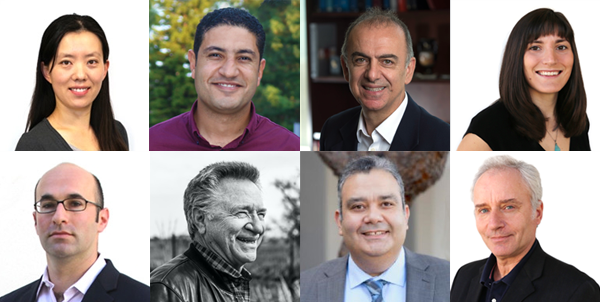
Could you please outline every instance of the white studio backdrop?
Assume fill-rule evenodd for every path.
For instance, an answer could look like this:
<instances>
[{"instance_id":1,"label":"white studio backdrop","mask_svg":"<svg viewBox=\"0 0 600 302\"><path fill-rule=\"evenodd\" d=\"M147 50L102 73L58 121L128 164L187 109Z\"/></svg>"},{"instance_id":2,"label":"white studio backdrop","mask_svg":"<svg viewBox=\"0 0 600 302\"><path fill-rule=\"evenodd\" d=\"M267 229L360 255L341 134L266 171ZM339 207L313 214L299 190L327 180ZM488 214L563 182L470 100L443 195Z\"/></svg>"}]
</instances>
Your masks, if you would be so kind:
<instances>
[{"instance_id":1,"label":"white studio backdrop","mask_svg":"<svg viewBox=\"0 0 600 302\"><path fill-rule=\"evenodd\" d=\"M589 23L597 18L596 13L600 7L600 2L580 0L567 1L559 0L532 0L528 1L506 0L473 1L468 0L452 0L451 5L451 120L451 150L456 150L473 117L499 98L499 75L506 42L514 26L524 15L538 8L549 8L564 14L573 28L587 97L587 112L591 125L589 134L592 151L600 145L594 145L600 138L600 134L594 125L600 121L600 105L595 100L600 99L600 87L596 83L600 82L600 77L595 71L600 68L600 62L596 59L597 51L600 47L600 40L596 38L598 30Z\"/></svg>"},{"instance_id":2,"label":"white studio backdrop","mask_svg":"<svg viewBox=\"0 0 600 302\"><path fill-rule=\"evenodd\" d=\"M105 32L110 49L109 60L109 79L111 100L115 118L124 125L128 134L130 151L148 151L148 100L149 96L148 85L148 1L119 1L115 0L97 1L80 1L72 0L38 1L3 1L0 7L4 13L0 21L0 27L4 29L0 55L3 59L2 70L0 74L0 110L5 113L0 122L2 134L0 141L0 151L13 151L20 137L24 133L32 96L35 85L36 63L43 33L50 23L62 15L69 14L89 15L97 21Z\"/></svg>"},{"instance_id":3,"label":"white studio backdrop","mask_svg":"<svg viewBox=\"0 0 600 302\"><path fill-rule=\"evenodd\" d=\"M34 187L41 176L46 172L62 162L74 163L96 175L100 180L105 197L105 207L109 209L110 216L107 227L99 236L99 251L102 257L110 259L119 271L145 284L149 284L149 265L150 261L148 235L149 237L148 220L150 211L149 194L149 155L124 152L44 152L42 156L27 152L4 152L0 159L0 251L0 296L8 293L40 278L46 266L46 256L35 230L33 217Z\"/></svg>"},{"instance_id":4,"label":"white studio backdrop","mask_svg":"<svg viewBox=\"0 0 600 302\"><path fill-rule=\"evenodd\" d=\"M544 206L543 217L536 234L541 246L546 253L577 268L599 282L600 278L600 264L597 260L597 222L600 209L597 193L598 179L597 174L600 169L600 163L593 152L572 153L568 152L453 152L451 159L451 221L451 280L453 280L459 268L468 263L489 257L490 252L481 238L476 228L473 203L471 199L471 190L475 174L486 159L493 156L508 155L531 164L537 168L541 176L543 191L542 199Z\"/></svg>"}]
</instances>

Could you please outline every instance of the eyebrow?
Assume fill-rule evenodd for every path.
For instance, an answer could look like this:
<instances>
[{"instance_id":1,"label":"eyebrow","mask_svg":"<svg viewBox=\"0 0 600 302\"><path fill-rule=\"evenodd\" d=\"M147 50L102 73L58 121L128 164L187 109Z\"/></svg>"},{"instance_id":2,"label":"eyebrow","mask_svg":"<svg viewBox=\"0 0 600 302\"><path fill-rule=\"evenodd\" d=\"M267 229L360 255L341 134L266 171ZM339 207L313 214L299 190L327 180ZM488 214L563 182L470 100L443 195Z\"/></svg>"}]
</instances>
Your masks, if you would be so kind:
<instances>
[{"instance_id":1,"label":"eyebrow","mask_svg":"<svg viewBox=\"0 0 600 302\"><path fill-rule=\"evenodd\" d=\"M392 54L383 54L375 57L378 59L387 59L391 58L397 60L398 58L396 55ZM352 59L353 58L358 56L362 57L366 57L368 58L371 57L361 52L356 51L351 54Z\"/></svg>"},{"instance_id":2,"label":"eyebrow","mask_svg":"<svg viewBox=\"0 0 600 302\"><path fill-rule=\"evenodd\" d=\"M500 200L499 202L500 204L511 203L515 203L519 204L523 203L515 198L510 198L508 199ZM478 203L480 204L476 204L475 206L476 210L478 208L482 208L489 205L486 203Z\"/></svg>"},{"instance_id":3,"label":"eyebrow","mask_svg":"<svg viewBox=\"0 0 600 302\"><path fill-rule=\"evenodd\" d=\"M202 50L203 53L213 52L212 51L222 52L226 52L226 50L220 47L216 46L209 46ZM256 52L251 49L241 49L236 51L236 54L249 54L253 56L256 56Z\"/></svg>"},{"instance_id":4,"label":"eyebrow","mask_svg":"<svg viewBox=\"0 0 600 302\"><path fill-rule=\"evenodd\" d=\"M362 197L353 197L351 198L350 198L346 201L346 205L349 207L351 205L355 203L362 202L366 201L366 198ZM376 198L379 200L389 200L398 201L398 200L395 195L391 194L387 195L381 195Z\"/></svg>"},{"instance_id":5,"label":"eyebrow","mask_svg":"<svg viewBox=\"0 0 600 302\"><path fill-rule=\"evenodd\" d=\"M75 56L71 54L67 53L59 53L57 56L57 58L75 58ZM86 57L100 56L102 55L98 52L93 52L83 56Z\"/></svg>"},{"instance_id":6,"label":"eyebrow","mask_svg":"<svg viewBox=\"0 0 600 302\"><path fill-rule=\"evenodd\" d=\"M45 194L41 196L40 200L53 200L57 201L58 199L51 194ZM64 199L79 198L86 200L85 199L83 196L77 193L71 193Z\"/></svg>"},{"instance_id":7,"label":"eyebrow","mask_svg":"<svg viewBox=\"0 0 600 302\"><path fill-rule=\"evenodd\" d=\"M563 38L560 38L556 40L555 43L559 43L568 42L567 40ZM544 43L540 40L535 40L530 43L530 44L539 43L539 44Z\"/></svg>"}]
</instances>

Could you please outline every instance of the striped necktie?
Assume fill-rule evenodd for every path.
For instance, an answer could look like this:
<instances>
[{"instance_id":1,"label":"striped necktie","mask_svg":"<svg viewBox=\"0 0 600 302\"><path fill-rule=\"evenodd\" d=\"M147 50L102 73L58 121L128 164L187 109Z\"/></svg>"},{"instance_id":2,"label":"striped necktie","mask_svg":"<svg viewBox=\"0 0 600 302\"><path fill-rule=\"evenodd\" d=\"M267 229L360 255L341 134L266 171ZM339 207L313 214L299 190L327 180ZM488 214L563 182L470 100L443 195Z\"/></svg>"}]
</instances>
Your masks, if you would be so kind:
<instances>
[{"instance_id":1,"label":"striped necktie","mask_svg":"<svg viewBox=\"0 0 600 302\"><path fill-rule=\"evenodd\" d=\"M382 292L383 286L388 283L387 281L383 280L376 280L370 279L364 282L364 283L370 293L372 298L372 302L384 302Z\"/></svg>"}]
</instances>

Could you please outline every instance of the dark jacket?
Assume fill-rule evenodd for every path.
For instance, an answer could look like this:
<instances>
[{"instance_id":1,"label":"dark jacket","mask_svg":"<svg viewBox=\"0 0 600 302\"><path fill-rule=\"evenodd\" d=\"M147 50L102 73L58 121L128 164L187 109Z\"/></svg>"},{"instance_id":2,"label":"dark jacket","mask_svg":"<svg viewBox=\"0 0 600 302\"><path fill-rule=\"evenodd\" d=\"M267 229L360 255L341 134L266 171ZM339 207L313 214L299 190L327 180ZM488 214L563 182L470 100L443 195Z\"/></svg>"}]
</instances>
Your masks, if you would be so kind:
<instances>
[{"instance_id":1,"label":"dark jacket","mask_svg":"<svg viewBox=\"0 0 600 302\"><path fill-rule=\"evenodd\" d=\"M141 283L125 275L118 272L110 260L106 259L106 265L98 275L85 294L82 302L109 302L150 301L150 292L148 286ZM35 302L37 291L42 278L10 293L0 298L0 302Z\"/></svg>"},{"instance_id":2,"label":"dark jacket","mask_svg":"<svg viewBox=\"0 0 600 302\"><path fill-rule=\"evenodd\" d=\"M47 119L44 119L29 131L23 134L19 140L15 151L73 151L69 145L57 131L50 124ZM120 122L115 120L115 127L128 147L128 138L127 133L124 127Z\"/></svg>"},{"instance_id":3,"label":"dark jacket","mask_svg":"<svg viewBox=\"0 0 600 302\"><path fill-rule=\"evenodd\" d=\"M408 99L407 107L391 143L389 151L449 151L450 145L450 128L449 124L430 114L420 106L407 93ZM357 106L337 114L329 118L324 124L321 131L320 148L321 151L356 151L358 142L356 135L358 127L358 123L361 112L361 107Z\"/></svg>"},{"instance_id":4,"label":"dark jacket","mask_svg":"<svg viewBox=\"0 0 600 302\"><path fill-rule=\"evenodd\" d=\"M151 301L156 302L215 302L228 301L235 302L233 294L229 291L227 286L219 276L219 272L214 269L201 255L192 245L185 253L178 256L151 272Z\"/></svg>"},{"instance_id":5,"label":"dark jacket","mask_svg":"<svg viewBox=\"0 0 600 302\"><path fill-rule=\"evenodd\" d=\"M600 288L594 280L574 267L558 260L545 253L539 245L524 265L514 281L510 286L502 299L503 302L536 302L540 301L575 302L600 302ZM451 302L478 302L484 286L479 282L487 259L478 261L467 264L458 271L452 285L451 294Z\"/></svg>"}]
</instances>

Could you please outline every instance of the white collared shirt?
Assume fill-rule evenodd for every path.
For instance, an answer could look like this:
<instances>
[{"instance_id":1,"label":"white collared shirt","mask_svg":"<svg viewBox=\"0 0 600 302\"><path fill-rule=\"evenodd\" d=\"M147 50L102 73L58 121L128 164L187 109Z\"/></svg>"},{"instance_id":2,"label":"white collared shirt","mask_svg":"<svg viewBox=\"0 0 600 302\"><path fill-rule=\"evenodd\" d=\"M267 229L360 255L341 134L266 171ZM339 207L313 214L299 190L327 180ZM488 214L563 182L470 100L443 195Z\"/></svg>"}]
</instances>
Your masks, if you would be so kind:
<instances>
[{"instance_id":1,"label":"white collared shirt","mask_svg":"<svg viewBox=\"0 0 600 302\"><path fill-rule=\"evenodd\" d=\"M104 258L98 257L92 266L86 271L84 275L66 290L63 295L63 302L81 302L85 294L98 275L106 265L106 262ZM55 285L49 280L48 269L47 267L45 270L37 292L37 302L58 302L54 294L53 289Z\"/></svg>"},{"instance_id":2,"label":"white collared shirt","mask_svg":"<svg viewBox=\"0 0 600 302\"><path fill-rule=\"evenodd\" d=\"M371 296L366 286L362 283L369 279L373 279L377 280L382 279L388 282L383 288L382 292L384 301L402 302L406 302L406 275L405 254L403 246L397 259L387 270L377 277L372 277L359 268L350 255L348 262L348 267L346 277L344 297L344 302L360 302L371 301Z\"/></svg>"},{"instance_id":3,"label":"white collared shirt","mask_svg":"<svg viewBox=\"0 0 600 302\"><path fill-rule=\"evenodd\" d=\"M405 90L404 98L400 106L372 132L370 137L365 124L362 110L359 118L358 127L356 134L358 143L357 147L357 151L389 151L389 148L407 107L408 97Z\"/></svg>"}]
</instances>

